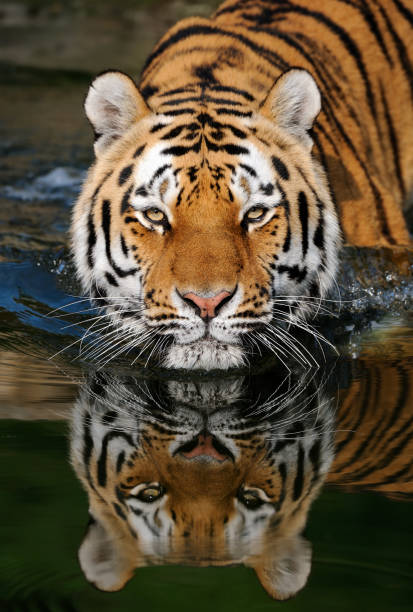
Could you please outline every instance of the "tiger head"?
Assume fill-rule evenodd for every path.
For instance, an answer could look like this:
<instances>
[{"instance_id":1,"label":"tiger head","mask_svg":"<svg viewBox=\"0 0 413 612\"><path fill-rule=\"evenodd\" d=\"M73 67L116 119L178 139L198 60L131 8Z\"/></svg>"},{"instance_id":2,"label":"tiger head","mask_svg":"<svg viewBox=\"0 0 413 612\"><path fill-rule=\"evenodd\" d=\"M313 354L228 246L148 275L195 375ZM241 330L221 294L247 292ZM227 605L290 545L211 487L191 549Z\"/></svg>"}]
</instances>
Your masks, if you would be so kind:
<instances>
[{"instance_id":1,"label":"tiger head","mask_svg":"<svg viewBox=\"0 0 413 612\"><path fill-rule=\"evenodd\" d=\"M318 391L310 398L309 386L302 385L291 400L298 410L294 416L286 389L280 389L276 399L270 397L265 406L256 406L249 414L238 404L245 392L242 379L229 380L219 383L192 383L170 382L161 394L152 394L147 387L131 381L111 380L94 382L82 391L74 412L71 447L72 463L88 494L91 520L79 551L80 564L87 579L100 589L110 591L121 589L138 567L156 564L224 565L241 563L254 568L263 586L273 598L282 599L292 596L305 585L311 566L311 546L301 535L311 503L319 490L331 463L332 414L329 400ZM160 397L168 398L167 406Z\"/></svg>"},{"instance_id":2,"label":"tiger head","mask_svg":"<svg viewBox=\"0 0 413 612\"><path fill-rule=\"evenodd\" d=\"M320 109L320 93L312 77L305 70L293 69L281 75L261 106L246 99L229 107L218 95L206 95L195 82L190 93L168 92L157 96L156 111L149 108L132 80L120 72L107 72L95 79L86 98L85 109L96 134L96 158L75 208L72 226L72 243L77 272L84 289L104 308L117 332L116 341L125 340L125 347L154 345L166 367L210 369L236 367L245 362L247 351L245 338L263 338L271 345L274 339L269 327L272 321L292 323L300 321L327 292L336 272L339 232L338 223L324 173L311 153L312 141L309 131ZM282 343L285 338L280 330L277 341Z\"/></svg>"}]
</instances>

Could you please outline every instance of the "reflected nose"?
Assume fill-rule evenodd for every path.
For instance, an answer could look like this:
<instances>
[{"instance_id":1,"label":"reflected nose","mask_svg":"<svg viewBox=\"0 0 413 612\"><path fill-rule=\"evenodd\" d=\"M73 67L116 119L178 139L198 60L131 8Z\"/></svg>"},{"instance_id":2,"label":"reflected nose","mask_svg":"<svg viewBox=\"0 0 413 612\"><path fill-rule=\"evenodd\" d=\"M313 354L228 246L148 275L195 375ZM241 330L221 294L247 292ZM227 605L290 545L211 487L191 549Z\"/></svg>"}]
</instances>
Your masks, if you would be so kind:
<instances>
[{"instance_id":1,"label":"reflected nose","mask_svg":"<svg viewBox=\"0 0 413 612\"><path fill-rule=\"evenodd\" d=\"M219 309L232 297L233 293L226 291L221 291L221 292L211 297L204 297L192 292L185 293L182 297L188 304L194 308L202 319L211 319L215 317Z\"/></svg>"},{"instance_id":2,"label":"reflected nose","mask_svg":"<svg viewBox=\"0 0 413 612\"><path fill-rule=\"evenodd\" d=\"M200 434L190 441L181 446L177 451L179 453L188 459L208 458L213 459L219 462L222 462L229 458L234 461L234 457L230 450L222 444L213 436L208 433L204 434Z\"/></svg>"}]
</instances>

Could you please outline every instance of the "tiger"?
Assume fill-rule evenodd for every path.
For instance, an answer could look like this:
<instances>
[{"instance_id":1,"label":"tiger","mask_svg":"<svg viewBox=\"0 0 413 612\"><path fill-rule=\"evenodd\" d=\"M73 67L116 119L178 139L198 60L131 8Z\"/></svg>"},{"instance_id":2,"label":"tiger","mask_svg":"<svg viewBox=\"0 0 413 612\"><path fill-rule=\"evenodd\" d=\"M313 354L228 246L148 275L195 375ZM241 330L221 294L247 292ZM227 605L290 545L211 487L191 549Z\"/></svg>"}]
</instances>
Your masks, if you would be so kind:
<instances>
[{"instance_id":1,"label":"tiger","mask_svg":"<svg viewBox=\"0 0 413 612\"><path fill-rule=\"evenodd\" d=\"M326 371L285 376L270 371L247 379L239 375L218 379L145 381L134 376L118 376L99 372L83 385L72 414L71 439L71 463L89 498L90 523L79 549L79 561L86 578L102 591L120 590L141 566L166 563L223 566L237 562L253 568L268 594L278 600L294 596L307 582L311 569L311 544L302 534L310 515L310 507L325 485L350 492L371 491L402 500L413 500L413 383L411 329L393 329L387 340L378 343L375 354L366 346L357 364L347 358L326 367Z\"/></svg>"},{"instance_id":2,"label":"tiger","mask_svg":"<svg viewBox=\"0 0 413 612\"><path fill-rule=\"evenodd\" d=\"M325 478L332 461L333 413L330 397L307 377L307 386L296 382L293 394L286 380L281 381L277 393L269 394L265 402L245 404L248 394L242 377L211 381L169 381L157 392L133 378L106 376L99 373L81 390L72 418L71 461L77 476L88 493L90 522L78 553L80 565L88 581L103 592L121 590L137 568L150 564L180 563L199 566L243 564L254 569L263 587L271 597L281 600L290 598L305 586L311 568L311 544L302 535L309 509Z\"/></svg>"},{"instance_id":3,"label":"tiger","mask_svg":"<svg viewBox=\"0 0 413 612\"><path fill-rule=\"evenodd\" d=\"M84 109L95 134L95 159L73 210L71 241L76 273L83 289L108 316L94 328L108 334L104 352L114 354L140 347L167 369L230 369L248 363L261 344L281 356L294 353L295 330L303 327L339 278L338 259L342 244L370 247L412 248L403 212L412 200L413 168L413 9L405 0L228 0L209 18L188 18L178 22L163 37L146 60L138 85L127 75L111 69L91 82Z\"/></svg>"},{"instance_id":4,"label":"tiger","mask_svg":"<svg viewBox=\"0 0 413 612\"><path fill-rule=\"evenodd\" d=\"M336 418L335 451L336 456L326 480L328 484L349 491L374 491L392 499L413 501L413 359L412 326L410 321L410 325L393 326L381 333L381 337L374 343L371 338L363 347L360 361L351 365L351 385L340 389L338 396L339 410Z\"/></svg>"}]
</instances>

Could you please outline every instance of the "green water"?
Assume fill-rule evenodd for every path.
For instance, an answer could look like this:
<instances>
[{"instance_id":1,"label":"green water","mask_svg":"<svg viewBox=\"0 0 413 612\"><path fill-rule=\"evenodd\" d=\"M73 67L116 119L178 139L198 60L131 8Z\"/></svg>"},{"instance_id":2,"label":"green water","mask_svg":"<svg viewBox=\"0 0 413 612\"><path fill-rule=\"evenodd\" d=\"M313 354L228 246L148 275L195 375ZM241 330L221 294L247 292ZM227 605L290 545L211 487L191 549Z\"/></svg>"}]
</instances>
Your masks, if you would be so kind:
<instances>
[{"instance_id":1,"label":"green water","mask_svg":"<svg viewBox=\"0 0 413 612\"><path fill-rule=\"evenodd\" d=\"M138 574L119 594L100 593L86 583L77 563L76 553L85 528L87 503L67 461L68 449L66 424L50 422L24 422L6 420L1 423L2 468L1 473L1 597L3 610L74 610L78 611L111 610L192 610L195 602L199 610L210 610L212 600L216 610L268 610L281 605L272 601L260 587L252 570L240 567L221 568L149 567L138 570ZM309 583L296 599L282 604L286 609L299 610L355 609L410 610L413 596L413 535L410 503L392 501L375 493L350 494L326 489L313 506L306 534L314 545L314 562Z\"/></svg>"}]
</instances>

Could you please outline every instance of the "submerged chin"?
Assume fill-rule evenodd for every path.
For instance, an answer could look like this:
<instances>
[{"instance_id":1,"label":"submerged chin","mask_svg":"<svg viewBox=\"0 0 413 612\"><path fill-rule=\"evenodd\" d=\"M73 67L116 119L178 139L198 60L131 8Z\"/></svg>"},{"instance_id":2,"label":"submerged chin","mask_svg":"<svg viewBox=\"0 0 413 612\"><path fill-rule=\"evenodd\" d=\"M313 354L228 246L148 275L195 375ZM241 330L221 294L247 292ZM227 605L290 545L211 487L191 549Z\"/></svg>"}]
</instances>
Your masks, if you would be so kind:
<instances>
[{"instance_id":1,"label":"submerged chin","mask_svg":"<svg viewBox=\"0 0 413 612\"><path fill-rule=\"evenodd\" d=\"M207 370L216 369L220 369L224 370L239 367L245 364L245 353L241 345L227 344L211 339L205 339L187 344L173 344L168 348L163 361L163 366L167 368L202 369Z\"/></svg>"}]
</instances>

